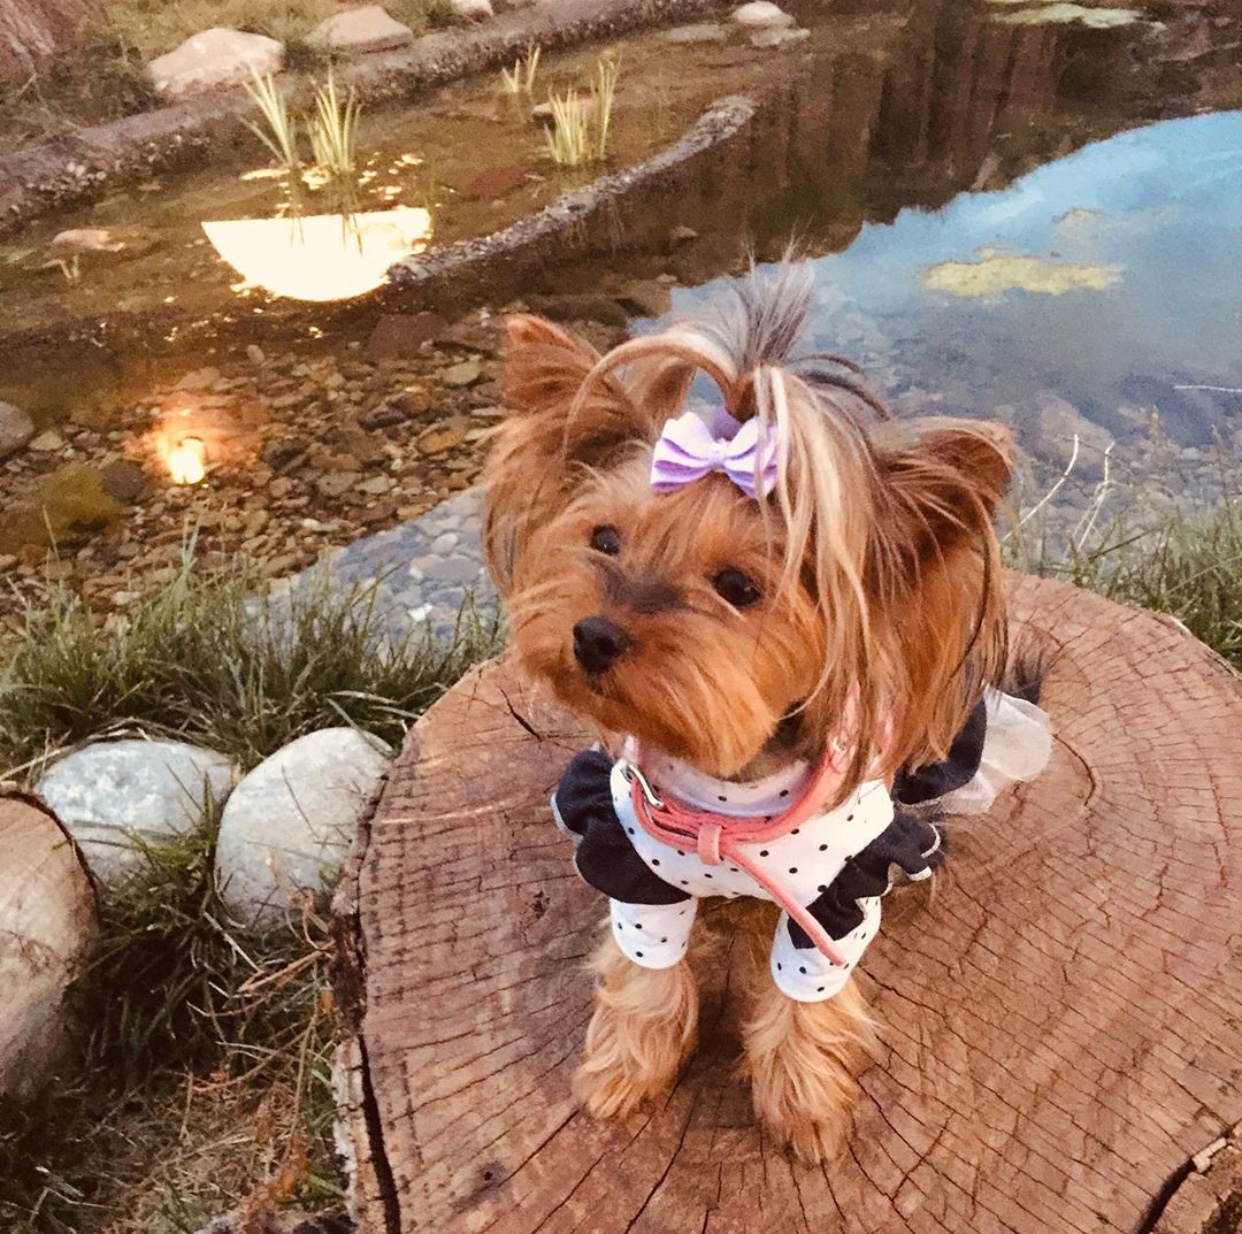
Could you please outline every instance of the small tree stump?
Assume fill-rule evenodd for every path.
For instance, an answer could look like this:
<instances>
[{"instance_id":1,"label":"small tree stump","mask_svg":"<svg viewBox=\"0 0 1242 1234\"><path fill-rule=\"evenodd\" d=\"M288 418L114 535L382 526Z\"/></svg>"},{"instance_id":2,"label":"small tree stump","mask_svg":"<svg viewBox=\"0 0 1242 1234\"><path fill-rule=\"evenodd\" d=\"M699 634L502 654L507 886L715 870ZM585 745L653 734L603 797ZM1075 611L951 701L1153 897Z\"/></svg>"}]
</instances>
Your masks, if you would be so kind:
<instances>
[{"instance_id":1,"label":"small tree stump","mask_svg":"<svg viewBox=\"0 0 1242 1234\"><path fill-rule=\"evenodd\" d=\"M95 933L95 893L77 848L54 815L34 798L0 787L0 1093L25 1093L34 1087L52 1065L67 1036L67 1014L63 1005L66 992Z\"/></svg>"},{"instance_id":2,"label":"small tree stump","mask_svg":"<svg viewBox=\"0 0 1242 1234\"><path fill-rule=\"evenodd\" d=\"M582 964L597 940L605 906L572 872L569 845L551 825L547 802L565 762L588 738L577 723L499 662L470 674L417 724L360 839L337 901L341 948L338 991L348 1030L338 1080L352 1149L359 1228L367 1234L417 1230L517 1234L719 1231L1083 1234L1151 1229L1194 1156L1242 1120L1242 697L1237 674L1169 619L1118 606L1060 583L1012 577L1013 618L1048 644L1053 657L1043 699L1058 732L1053 766L981 818L949 820L950 858L920 912L896 911L863 963L861 981L884 1031L884 1055L864 1073L854 1137L843 1160L821 1169L792 1164L755 1126L746 1085L736 1078L736 1013L722 993L730 965L711 912L699 926L708 943L696 964L705 989L702 1047L675 1090L654 1109L617 1123L598 1125L576 1111L569 1091L592 996Z\"/></svg>"}]
</instances>

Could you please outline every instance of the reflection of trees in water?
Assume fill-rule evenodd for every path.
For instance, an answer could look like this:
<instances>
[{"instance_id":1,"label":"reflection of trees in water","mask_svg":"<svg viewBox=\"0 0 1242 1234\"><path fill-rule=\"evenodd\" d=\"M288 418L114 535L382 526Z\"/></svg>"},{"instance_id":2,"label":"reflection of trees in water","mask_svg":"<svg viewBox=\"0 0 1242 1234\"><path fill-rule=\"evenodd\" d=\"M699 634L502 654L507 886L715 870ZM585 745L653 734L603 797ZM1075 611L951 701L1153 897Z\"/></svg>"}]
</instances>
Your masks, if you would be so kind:
<instances>
[{"instance_id":1,"label":"reflection of trees in water","mask_svg":"<svg viewBox=\"0 0 1242 1234\"><path fill-rule=\"evenodd\" d=\"M788 84L764 111L755 144L769 166L751 169L750 181L773 189L753 207L749 218L761 252L775 250L792 231L818 247L836 249L849 242L865 220L888 221L905 205L938 206L962 189L999 187L1015 174L1066 153L1088 137L1092 127L1112 131L1124 122L1131 86L1122 73L1135 43L1131 31L1088 31L1067 25L1011 25L989 20L988 12L950 0L920 5L901 36L888 50L870 55L851 54L824 59ZM1083 103L1089 93L1094 112L1090 124L1065 106ZM1090 91L1084 91L1084 63L1095 67ZM1109 113L1098 110L1102 99L1110 103Z\"/></svg>"}]
</instances>

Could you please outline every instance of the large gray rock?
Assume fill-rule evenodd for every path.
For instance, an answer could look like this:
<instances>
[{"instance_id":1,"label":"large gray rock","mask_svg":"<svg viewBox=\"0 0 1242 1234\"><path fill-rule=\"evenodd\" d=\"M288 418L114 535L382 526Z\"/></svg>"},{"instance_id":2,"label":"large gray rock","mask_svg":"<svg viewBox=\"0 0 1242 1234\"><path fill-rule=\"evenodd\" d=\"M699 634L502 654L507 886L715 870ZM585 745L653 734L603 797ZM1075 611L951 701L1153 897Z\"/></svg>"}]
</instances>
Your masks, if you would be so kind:
<instances>
[{"instance_id":1,"label":"large gray rock","mask_svg":"<svg viewBox=\"0 0 1242 1234\"><path fill-rule=\"evenodd\" d=\"M332 728L311 733L291 743L260 764L238 785L224 809L217 844L216 877L224 903L234 917L247 925L267 927L284 921L298 892L327 890L354 835L358 813L376 789L392 755L384 743L350 728Z\"/></svg>"},{"instance_id":2,"label":"large gray rock","mask_svg":"<svg viewBox=\"0 0 1242 1234\"><path fill-rule=\"evenodd\" d=\"M193 35L171 52L152 61L149 67L155 90L162 98L173 99L248 83L256 73L261 76L279 72L284 63L284 44L266 36L217 27Z\"/></svg>"},{"instance_id":3,"label":"large gray rock","mask_svg":"<svg viewBox=\"0 0 1242 1234\"><path fill-rule=\"evenodd\" d=\"M395 48L413 42L413 30L394 19L379 5L369 5L346 10L324 20L311 32L310 41L331 50L347 54L359 54Z\"/></svg>"},{"instance_id":4,"label":"large gray rock","mask_svg":"<svg viewBox=\"0 0 1242 1234\"><path fill-rule=\"evenodd\" d=\"M226 798L238 774L233 764L223 755L184 743L130 739L91 745L67 755L48 770L35 788L75 837L92 872L104 883L142 869L147 862L142 847L174 840L199 825L209 800L218 804Z\"/></svg>"},{"instance_id":5,"label":"large gray rock","mask_svg":"<svg viewBox=\"0 0 1242 1234\"><path fill-rule=\"evenodd\" d=\"M15 405L0 401L0 460L4 459L29 442L35 436L35 426L29 417Z\"/></svg>"}]
</instances>

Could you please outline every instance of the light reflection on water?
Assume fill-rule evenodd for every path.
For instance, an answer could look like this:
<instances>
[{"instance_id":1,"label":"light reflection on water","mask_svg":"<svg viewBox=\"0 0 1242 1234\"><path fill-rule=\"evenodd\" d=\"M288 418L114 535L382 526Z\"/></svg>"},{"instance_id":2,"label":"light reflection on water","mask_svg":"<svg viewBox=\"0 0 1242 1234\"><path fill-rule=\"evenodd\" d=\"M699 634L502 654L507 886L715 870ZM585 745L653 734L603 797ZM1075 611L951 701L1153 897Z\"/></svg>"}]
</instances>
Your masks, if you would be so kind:
<instances>
[{"instance_id":1,"label":"light reflection on water","mask_svg":"<svg viewBox=\"0 0 1242 1234\"><path fill-rule=\"evenodd\" d=\"M321 302L348 299L370 292L384 283L388 269L396 262L425 249L431 233L431 215L425 208L398 207L385 211L203 222L204 232L219 255L244 277L246 287L258 287L276 295L304 301Z\"/></svg>"},{"instance_id":2,"label":"light reflection on water","mask_svg":"<svg viewBox=\"0 0 1242 1234\"><path fill-rule=\"evenodd\" d=\"M917 405L922 391L935 391L940 410L991 417L1000 403L1016 407L1019 427L1040 398L1059 396L1122 439L1157 410L1170 433L1185 446L1209 442L1214 425L1242 424L1242 218L1237 187L1242 177L1242 111L1163 122L1100 141L1026 175L1002 191L961 194L937 211L905 209L890 224L867 224L844 252L812 260L816 281L814 344L821 349L844 348L867 367L898 406ZM1050 290L1036 291L1013 271L1110 272L1108 277L1051 278ZM677 310L714 293L710 284L675 296Z\"/></svg>"}]
</instances>

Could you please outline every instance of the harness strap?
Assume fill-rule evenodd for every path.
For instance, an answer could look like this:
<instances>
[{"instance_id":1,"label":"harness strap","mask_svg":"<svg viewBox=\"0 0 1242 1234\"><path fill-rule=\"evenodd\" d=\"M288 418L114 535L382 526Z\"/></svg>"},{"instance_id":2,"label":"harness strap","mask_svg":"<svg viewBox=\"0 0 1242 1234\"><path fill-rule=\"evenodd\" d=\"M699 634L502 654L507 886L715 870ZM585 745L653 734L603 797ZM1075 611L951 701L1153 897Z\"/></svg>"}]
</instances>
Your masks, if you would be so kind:
<instances>
[{"instance_id":1,"label":"harness strap","mask_svg":"<svg viewBox=\"0 0 1242 1234\"><path fill-rule=\"evenodd\" d=\"M796 802L784 813L756 822L693 810L657 797L633 760L625 769L631 785L631 799L635 815L646 832L659 842L675 847L693 847L704 864L715 866L728 861L749 873L805 932L820 952L835 966L844 967L848 962L844 952L790 890L757 865L742 851L741 846L781 838L812 816L822 803L833 780L840 781L848 764L848 751L840 748L841 743L830 743L828 751Z\"/></svg>"}]
</instances>

